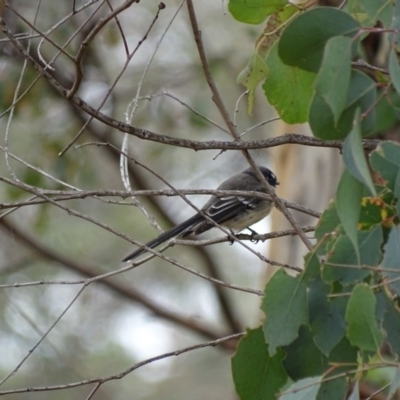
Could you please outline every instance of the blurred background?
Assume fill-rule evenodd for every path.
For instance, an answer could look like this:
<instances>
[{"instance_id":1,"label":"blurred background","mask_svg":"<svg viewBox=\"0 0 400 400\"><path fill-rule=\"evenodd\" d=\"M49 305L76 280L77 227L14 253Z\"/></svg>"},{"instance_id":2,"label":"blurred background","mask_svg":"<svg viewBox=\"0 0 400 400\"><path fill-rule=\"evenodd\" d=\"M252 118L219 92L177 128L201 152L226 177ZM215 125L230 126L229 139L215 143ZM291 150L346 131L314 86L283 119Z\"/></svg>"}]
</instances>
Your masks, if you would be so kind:
<instances>
[{"instance_id":1,"label":"blurred background","mask_svg":"<svg viewBox=\"0 0 400 400\"><path fill-rule=\"evenodd\" d=\"M63 206L89 217L90 221L49 203L25 205L33 194L15 186L19 182L45 190L124 190L119 167L119 153L124 135L95 120L84 127L90 117L62 97L18 52L3 34L0 40L0 111L1 153L0 285L39 281L64 281L68 284L8 287L0 289L0 391L35 386L53 386L116 374L143 360L258 326L260 318L259 296L217 286L157 258L132 270L84 287L68 283L119 269L123 257L135 248L132 244L94 222L98 222L143 243L159 234L133 200L114 197L89 197L61 202ZM158 1L149 0L133 4L104 26L88 47L82 62L84 74L78 95L95 108L104 103L101 110L112 118L125 122L140 85L140 97L130 123L134 126L169 136L201 141L230 139L205 81L185 4L176 0L169 0L146 38L146 34L158 10ZM161 360L139 368L120 380L112 380L102 385L92 397L97 400L142 399L236 399L229 364L236 343L230 342L220 346L205 348ZM236 77L247 63L261 29L235 22L227 10L227 2L202 0L194 2L211 71L228 109L241 131L276 116L261 92L257 92L253 116L248 115L244 87L236 84ZM0 11L8 27L34 59L49 62L58 52L57 46L64 47L69 54L76 55L82 42L97 23L123 1L90 1L12 0L8 9L1 1ZM308 149L297 146L281 146L250 152L257 162L272 169L281 183L277 192L284 198L321 212L333 194L340 174L338 151L328 149ZM240 152L198 151L155 143L130 136L128 153L175 187L211 189L248 166ZM222 243L206 247L173 246L166 254L191 268L223 281L254 289L263 289L272 269L238 244ZM190 216L194 211L179 197L136 198L165 230ZM249 245L274 260L300 267L306 248L295 236ZM95 385L85 385L62 390L12 394L12 399L86 399ZM168 189L166 185L153 174L133 162L128 165L132 189ZM264 139L290 132L308 133L307 126L289 127L276 120L253 130L244 137L248 140ZM68 89L75 76L75 64L62 53L47 71ZM270 217L253 228L260 233L291 227L275 209ZM315 224L315 219L295 213L301 226ZM84 126L83 133L66 154L59 155ZM143 41L124 70L127 59L126 46L131 51ZM196 206L203 206L207 197L189 196ZM220 237L222 233L206 233L203 238ZM191 111L189 107L208 118L213 124ZM144 78L143 74L152 56L153 60ZM108 143L114 146L97 146L93 143ZM3 178L13 179L14 184L7 183ZM29 354L42 337L41 343Z\"/></svg>"}]
</instances>

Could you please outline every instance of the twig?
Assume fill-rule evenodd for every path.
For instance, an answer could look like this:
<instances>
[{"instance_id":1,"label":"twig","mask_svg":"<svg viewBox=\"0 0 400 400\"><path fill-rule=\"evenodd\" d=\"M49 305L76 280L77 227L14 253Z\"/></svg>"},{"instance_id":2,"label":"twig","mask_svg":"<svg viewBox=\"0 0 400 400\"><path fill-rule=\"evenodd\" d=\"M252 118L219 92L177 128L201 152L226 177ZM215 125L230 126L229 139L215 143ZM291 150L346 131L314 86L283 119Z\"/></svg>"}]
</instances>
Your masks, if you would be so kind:
<instances>
[{"instance_id":1,"label":"twig","mask_svg":"<svg viewBox=\"0 0 400 400\"><path fill-rule=\"evenodd\" d=\"M116 15L115 20L116 24L121 35L121 36L125 51L127 57L129 57L129 49L125 35L119 20L117 16ZM106 2L109 7L111 11L115 11L114 10L111 3L110 4L110 0L106 0Z\"/></svg>"},{"instance_id":2,"label":"twig","mask_svg":"<svg viewBox=\"0 0 400 400\"><path fill-rule=\"evenodd\" d=\"M12 394L32 392L38 392L60 390L83 386L95 383L102 384L108 381L121 379L135 370L143 366L163 359L180 355L191 351L208 347L215 347L225 342L234 341L245 335L245 332L242 332L231 335L207 342L188 347L175 351L162 354L148 359L133 365L119 374L111 375L101 378L95 378L67 384L43 387L34 387L1 391L0 396Z\"/></svg>"},{"instance_id":3,"label":"twig","mask_svg":"<svg viewBox=\"0 0 400 400\"><path fill-rule=\"evenodd\" d=\"M0 381L0 386L4 383L11 377L15 374L27 359L36 349L44 340L66 313L72 306L86 287L86 285L83 285L82 287L77 293L72 300L50 327L42 336L38 342L30 349L26 355L20 362L4 379Z\"/></svg>"},{"instance_id":4,"label":"twig","mask_svg":"<svg viewBox=\"0 0 400 400\"><path fill-rule=\"evenodd\" d=\"M293 228L288 230L278 231L270 233L250 235L246 234L236 234L237 240L258 241L265 242L265 241L286 236L293 236L298 234ZM176 239L171 242L171 246L175 244L183 245L196 246L205 246L229 242L229 237L228 236L207 240L188 240ZM313 232L316 228L313 226L307 226L300 228L305 232Z\"/></svg>"},{"instance_id":5,"label":"twig","mask_svg":"<svg viewBox=\"0 0 400 400\"><path fill-rule=\"evenodd\" d=\"M201 37L201 32L198 25L196 16L192 0L186 0L189 17L198 51L206 79L213 96L213 100L215 103L228 129L232 136L236 140L240 140L238 132L230 116L219 92L209 68L207 58L204 49Z\"/></svg>"},{"instance_id":6,"label":"twig","mask_svg":"<svg viewBox=\"0 0 400 400\"><path fill-rule=\"evenodd\" d=\"M83 73L82 60L88 46L98 33L108 22L116 17L120 13L131 6L133 3L137 3L139 0L126 0L122 5L116 8L104 18L101 18L91 31L83 42L82 42L77 54L74 58L74 61L76 69L75 79L73 84L71 88L67 93L67 98L71 98L76 93L80 86L83 77Z\"/></svg>"},{"instance_id":7,"label":"twig","mask_svg":"<svg viewBox=\"0 0 400 400\"><path fill-rule=\"evenodd\" d=\"M274 117L256 124L256 125L253 126L248 128L241 133L240 135L241 137L245 135L251 131L269 123L272 122L281 120L281 118L279 117Z\"/></svg>"},{"instance_id":8,"label":"twig","mask_svg":"<svg viewBox=\"0 0 400 400\"><path fill-rule=\"evenodd\" d=\"M77 199L83 199L89 197L111 197L116 196L124 199L134 196L164 196L199 195L235 196L248 197L252 197L270 200L273 198L269 195L260 192L246 191L221 190L201 189L149 190L140 190L128 192L127 191L105 190L84 191L78 189L72 192L68 191L40 189L42 195L57 195L61 197L50 198L54 201L65 201ZM0 209L5 209L30 205L48 203L46 199L30 200L12 203L0 203ZM322 215L320 213L297 204L281 199L287 207L318 218ZM0 176L0 181L11 185L28 192L27 188L31 188L31 186Z\"/></svg>"},{"instance_id":9,"label":"twig","mask_svg":"<svg viewBox=\"0 0 400 400\"><path fill-rule=\"evenodd\" d=\"M100 387L102 383L98 382L90 393L86 398L85 400L89 400L93 398L94 395Z\"/></svg>"},{"instance_id":10,"label":"twig","mask_svg":"<svg viewBox=\"0 0 400 400\"><path fill-rule=\"evenodd\" d=\"M238 108L239 108L240 101L241 101L243 97L249 93L249 90L246 90L239 96L236 102L233 117L233 123L236 128L237 128L237 124L236 120L238 112L239 112Z\"/></svg>"},{"instance_id":11,"label":"twig","mask_svg":"<svg viewBox=\"0 0 400 400\"><path fill-rule=\"evenodd\" d=\"M157 12L145 34L136 46L125 62L121 70L114 80L107 93L102 100L100 104L96 109L96 113L99 113L102 108L124 72L129 64L131 60L143 43L147 38L157 19L162 8L158 8ZM79 138L95 116L90 114L91 116L84 124L77 134L73 138L64 148L59 154L60 157L64 155L69 149ZM73 99L78 98L74 95L69 93L69 91L64 91L66 92L62 95L74 103ZM130 0L131 2L135 1L137 2L139 0ZM52 85L57 89L56 86Z\"/></svg>"},{"instance_id":12,"label":"twig","mask_svg":"<svg viewBox=\"0 0 400 400\"><path fill-rule=\"evenodd\" d=\"M364 60L363 59L359 59L350 63L355 67L360 67L368 69L372 71L375 71L380 72L386 75L389 75L389 71L385 69L374 66L368 63Z\"/></svg>"},{"instance_id":13,"label":"twig","mask_svg":"<svg viewBox=\"0 0 400 400\"><path fill-rule=\"evenodd\" d=\"M139 100L146 100L150 101L154 98L162 96L165 96L170 98L176 101L188 109L194 114L208 122L210 124L214 126L224 132L229 134L229 131L222 126L220 125L216 122L210 119L177 97L170 93L166 91L162 91L164 92L156 93L152 95L143 96L139 97Z\"/></svg>"}]
</instances>

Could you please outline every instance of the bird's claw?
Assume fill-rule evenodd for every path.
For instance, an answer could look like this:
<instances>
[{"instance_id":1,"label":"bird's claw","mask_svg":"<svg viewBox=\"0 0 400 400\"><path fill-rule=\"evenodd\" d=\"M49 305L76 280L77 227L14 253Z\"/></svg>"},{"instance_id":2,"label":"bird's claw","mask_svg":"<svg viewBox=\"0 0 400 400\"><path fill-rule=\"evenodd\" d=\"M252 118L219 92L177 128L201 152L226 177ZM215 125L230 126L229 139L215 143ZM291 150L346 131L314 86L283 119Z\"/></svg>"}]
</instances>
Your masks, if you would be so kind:
<instances>
[{"instance_id":1,"label":"bird's claw","mask_svg":"<svg viewBox=\"0 0 400 400\"><path fill-rule=\"evenodd\" d=\"M253 243L257 244L259 241L259 239L254 239L254 236L257 235L258 235L258 233L252 229L250 228L246 228L251 232L251 236L250 241Z\"/></svg>"}]
</instances>

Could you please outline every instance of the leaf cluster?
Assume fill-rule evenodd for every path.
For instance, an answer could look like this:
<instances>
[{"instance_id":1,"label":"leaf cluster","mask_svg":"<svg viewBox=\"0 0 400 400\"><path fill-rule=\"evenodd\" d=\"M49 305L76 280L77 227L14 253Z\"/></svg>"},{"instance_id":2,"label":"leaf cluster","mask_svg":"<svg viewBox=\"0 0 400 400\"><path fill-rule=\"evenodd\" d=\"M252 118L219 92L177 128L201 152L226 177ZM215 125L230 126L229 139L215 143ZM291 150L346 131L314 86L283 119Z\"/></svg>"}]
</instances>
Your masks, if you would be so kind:
<instances>
[{"instance_id":1,"label":"leaf cluster","mask_svg":"<svg viewBox=\"0 0 400 400\"><path fill-rule=\"evenodd\" d=\"M320 219L316 231L317 242L312 251L305 256L303 273L291 277L283 270L278 270L267 284L261 308L266 315L260 328L249 330L240 343L232 362L233 377L240 399L345 399L351 382L361 380L365 370L389 365L397 369L400 352L400 311L398 301L400 284L400 144L384 141L366 157L362 143L363 138L394 126L399 118L400 69L398 57L398 40L400 25L400 2L384 0L348 0L343 9L328 7L295 6L287 1L231 0L229 6L232 15L241 22L256 24L267 21L248 65L240 78L250 92L249 108L250 112L256 87L262 80L265 95L284 121L290 124L308 122L315 137L328 140L343 139L343 160L345 168L334 199ZM381 35L388 45L388 70L369 65L364 59L362 40L372 33ZM399 383L394 382L386 392L390 399ZM352 399L359 399L358 382L353 388ZM385 342L390 350L383 354L381 349Z\"/></svg>"}]
</instances>

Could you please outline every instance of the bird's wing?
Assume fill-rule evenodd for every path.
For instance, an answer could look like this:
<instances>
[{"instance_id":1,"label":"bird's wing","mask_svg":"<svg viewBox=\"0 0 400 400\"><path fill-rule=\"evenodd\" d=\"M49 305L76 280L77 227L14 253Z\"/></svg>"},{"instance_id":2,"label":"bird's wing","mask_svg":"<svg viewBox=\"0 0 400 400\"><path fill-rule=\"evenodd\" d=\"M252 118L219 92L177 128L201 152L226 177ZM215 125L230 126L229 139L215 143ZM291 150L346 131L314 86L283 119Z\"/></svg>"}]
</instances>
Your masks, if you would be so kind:
<instances>
[{"instance_id":1,"label":"bird's wing","mask_svg":"<svg viewBox=\"0 0 400 400\"><path fill-rule=\"evenodd\" d=\"M235 196L223 196L225 197L215 198L202 211L208 215L212 220L219 224L222 224L241 212L247 209L252 209L257 207L261 200L258 198ZM211 222L204 219L203 221L200 221L198 225L193 227L189 233L193 232L197 235L210 229L215 226Z\"/></svg>"}]
</instances>

